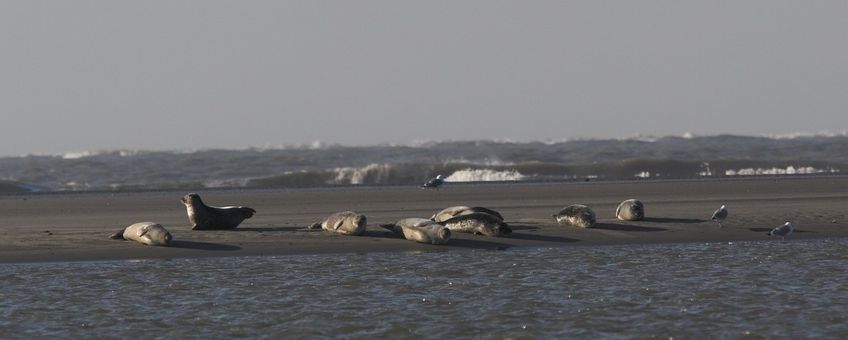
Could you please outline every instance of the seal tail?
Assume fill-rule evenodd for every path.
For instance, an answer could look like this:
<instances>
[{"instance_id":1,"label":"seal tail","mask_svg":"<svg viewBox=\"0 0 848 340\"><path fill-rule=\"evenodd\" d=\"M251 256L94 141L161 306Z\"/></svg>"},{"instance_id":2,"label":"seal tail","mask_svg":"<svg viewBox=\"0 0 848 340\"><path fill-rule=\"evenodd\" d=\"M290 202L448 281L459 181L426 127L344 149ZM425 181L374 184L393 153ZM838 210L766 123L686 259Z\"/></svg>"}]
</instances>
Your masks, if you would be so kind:
<instances>
[{"instance_id":1,"label":"seal tail","mask_svg":"<svg viewBox=\"0 0 848 340\"><path fill-rule=\"evenodd\" d=\"M125 238L123 236L124 229L122 229L117 232L109 236L110 239L119 240L125 240Z\"/></svg>"},{"instance_id":2,"label":"seal tail","mask_svg":"<svg viewBox=\"0 0 848 340\"><path fill-rule=\"evenodd\" d=\"M306 227L308 229L312 230L317 229L321 229L322 227L320 222L316 222L316 223L311 224Z\"/></svg>"}]
</instances>

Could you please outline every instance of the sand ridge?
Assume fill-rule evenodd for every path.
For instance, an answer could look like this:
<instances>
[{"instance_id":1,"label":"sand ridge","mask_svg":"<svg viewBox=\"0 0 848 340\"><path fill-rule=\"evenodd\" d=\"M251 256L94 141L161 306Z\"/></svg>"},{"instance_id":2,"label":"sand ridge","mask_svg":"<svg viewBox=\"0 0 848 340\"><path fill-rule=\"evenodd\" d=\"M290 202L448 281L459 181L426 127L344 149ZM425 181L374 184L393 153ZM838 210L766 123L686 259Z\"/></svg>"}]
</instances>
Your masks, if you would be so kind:
<instances>
[{"instance_id":1,"label":"sand ridge","mask_svg":"<svg viewBox=\"0 0 848 340\"><path fill-rule=\"evenodd\" d=\"M764 240L779 241L766 235L768 230L791 220L798 229L788 240L848 236L848 176L780 179L602 182L578 183L449 184L439 190L423 190L416 187L349 187L332 189L215 191L199 192L209 205L243 205L257 209L257 214L232 231L192 231L180 198L185 192L79 193L13 195L0 196L0 262L21 262L143 259L193 257L412 251L440 251L464 249L505 249L513 247L537 247ZM441 246L420 244L397 238L378 225L409 217L427 218L443 208L456 205L483 206L500 211L514 231L510 236L500 238L454 233L450 244ZM109 240L109 235L131 224L145 221L160 222L173 234L173 247L151 247L132 242ZM368 216L366 236L342 236L305 228L337 211L353 210ZM558 226L550 215L574 203L587 204L597 213L598 220L594 229ZM630 197L644 201L647 218L643 221L618 221L614 215L617 204ZM721 229L709 217L722 203L727 205L730 215Z\"/></svg>"}]
</instances>

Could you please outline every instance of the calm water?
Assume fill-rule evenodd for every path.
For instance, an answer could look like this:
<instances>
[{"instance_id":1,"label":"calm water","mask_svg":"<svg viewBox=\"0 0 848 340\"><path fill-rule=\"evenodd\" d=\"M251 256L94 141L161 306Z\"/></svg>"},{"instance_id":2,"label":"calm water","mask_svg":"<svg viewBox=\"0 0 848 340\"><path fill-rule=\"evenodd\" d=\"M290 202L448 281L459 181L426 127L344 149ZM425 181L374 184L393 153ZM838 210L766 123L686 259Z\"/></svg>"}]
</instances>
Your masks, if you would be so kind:
<instances>
[{"instance_id":1,"label":"calm water","mask_svg":"<svg viewBox=\"0 0 848 340\"><path fill-rule=\"evenodd\" d=\"M389 253L128 261L0 265L0 338L115 336L153 338L209 337L359 337L424 338L641 337L811 337L848 338L848 239L833 240L754 242L524 249L500 251L457 251L433 253Z\"/></svg>"}]
</instances>

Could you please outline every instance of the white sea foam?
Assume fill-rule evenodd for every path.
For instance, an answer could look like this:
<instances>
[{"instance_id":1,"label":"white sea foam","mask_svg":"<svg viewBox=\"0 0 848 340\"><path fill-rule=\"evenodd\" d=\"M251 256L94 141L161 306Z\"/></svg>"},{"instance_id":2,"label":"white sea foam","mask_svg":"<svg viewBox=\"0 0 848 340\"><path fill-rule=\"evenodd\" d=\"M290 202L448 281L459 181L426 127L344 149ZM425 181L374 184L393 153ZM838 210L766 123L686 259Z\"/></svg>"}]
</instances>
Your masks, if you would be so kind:
<instances>
[{"instance_id":1,"label":"white sea foam","mask_svg":"<svg viewBox=\"0 0 848 340\"><path fill-rule=\"evenodd\" d=\"M446 178L446 182L475 182L498 181L520 181L527 177L516 171L512 170L502 171L498 171L487 169L464 169L455 172Z\"/></svg>"},{"instance_id":2,"label":"white sea foam","mask_svg":"<svg viewBox=\"0 0 848 340\"><path fill-rule=\"evenodd\" d=\"M237 178L233 179L228 179L208 180L203 182L202 184L204 188L210 188L208 189L217 188L226 188L241 187L245 187L251 179L249 178Z\"/></svg>"},{"instance_id":3,"label":"white sea foam","mask_svg":"<svg viewBox=\"0 0 848 340\"><path fill-rule=\"evenodd\" d=\"M357 185L365 183L365 179L369 176L376 176L375 180L378 183L383 183L385 179L389 177L389 172L393 167L387 164L370 164L366 166L358 168L350 167L336 168L332 170L336 173L336 177L332 180L330 184L348 184Z\"/></svg>"},{"instance_id":4,"label":"white sea foam","mask_svg":"<svg viewBox=\"0 0 848 340\"><path fill-rule=\"evenodd\" d=\"M802 167L787 166L786 168L779 168L775 167L771 168L747 168L735 170L732 169L725 172L725 176L746 176L769 175L787 175L810 174L833 173L840 173L839 169L830 168L826 169L818 169L810 166Z\"/></svg>"},{"instance_id":5,"label":"white sea foam","mask_svg":"<svg viewBox=\"0 0 848 340\"><path fill-rule=\"evenodd\" d=\"M842 130L841 132L823 131L813 133L811 132L797 132L781 134L762 135L762 137L779 140L790 139L808 138L817 137L844 137L848 136L848 130Z\"/></svg>"}]
</instances>

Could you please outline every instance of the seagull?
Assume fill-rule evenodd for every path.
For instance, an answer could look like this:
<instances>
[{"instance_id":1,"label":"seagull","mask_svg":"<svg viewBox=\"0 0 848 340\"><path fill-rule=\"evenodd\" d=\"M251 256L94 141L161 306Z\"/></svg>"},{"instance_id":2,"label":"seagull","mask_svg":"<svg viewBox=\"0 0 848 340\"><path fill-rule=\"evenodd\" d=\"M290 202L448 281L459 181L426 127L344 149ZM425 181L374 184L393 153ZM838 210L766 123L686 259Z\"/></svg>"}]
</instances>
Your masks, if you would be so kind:
<instances>
[{"instance_id":1,"label":"seagull","mask_svg":"<svg viewBox=\"0 0 848 340\"><path fill-rule=\"evenodd\" d=\"M718 222L719 226L719 227L723 227L722 222L727 218L728 214L728 212L725 205L722 205L721 207L714 212L711 218L713 220Z\"/></svg>"},{"instance_id":2,"label":"seagull","mask_svg":"<svg viewBox=\"0 0 848 340\"><path fill-rule=\"evenodd\" d=\"M774 235L781 236L783 240L785 237L792 233L795 229L793 224L789 222L785 222L785 224L781 226L775 228L768 233L769 236L776 236Z\"/></svg>"},{"instance_id":3,"label":"seagull","mask_svg":"<svg viewBox=\"0 0 848 340\"><path fill-rule=\"evenodd\" d=\"M428 181L420 187L425 189L432 188L437 188L441 186L444 182L445 177L443 175L439 174L437 177Z\"/></svg>"}]
</instances>

